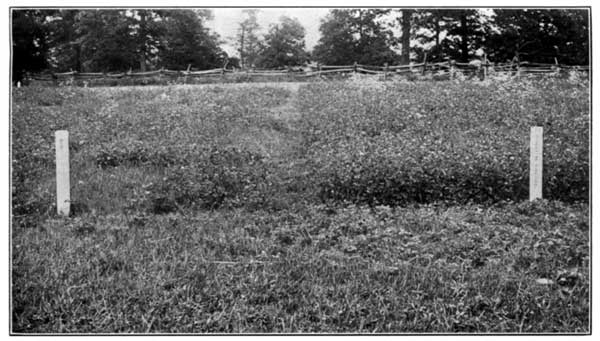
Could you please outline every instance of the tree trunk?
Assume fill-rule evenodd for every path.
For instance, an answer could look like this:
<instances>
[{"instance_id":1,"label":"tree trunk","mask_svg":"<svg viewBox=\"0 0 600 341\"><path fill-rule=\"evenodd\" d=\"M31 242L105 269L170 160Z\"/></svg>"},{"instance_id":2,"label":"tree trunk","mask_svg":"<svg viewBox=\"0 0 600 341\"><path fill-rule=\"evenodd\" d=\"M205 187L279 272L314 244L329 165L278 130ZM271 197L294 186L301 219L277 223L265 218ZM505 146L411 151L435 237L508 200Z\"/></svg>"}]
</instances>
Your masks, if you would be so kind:
<instances>
[{"instance_id":1,"label":"tree trunk","mask_svg":"<svg viewBox=\"0 0 600 341\"><path fill-rule=\"evenodd\" d=\"M76 71L80 72L84 71L82 70L81 55L81 46L80 44L76 44L75 47L75 61Z\"/></svg>"},{"instance_id":2,"label":"tree trunk","mask_svg":"<svg viewBox=\"0 0 600 341\"><path fill-rule=\"evenodd\" d=\"M146 72L146 62L145 53L143 52L141 52L139 56L139 58L140 68L141 72Z\"/></svg>"},{"instance_id":3,"label":"tree trunk","mask_svg":"<svg viewBox=\"0 0 600 341\"><path fill-rule=\"evenodd\" d=\"M402 45L401 58L401 62L404 66L410 64L410 31L411 27L410 22L412 14L412 10L402 10L402 32L401 41Z\"/></svg>"},{"instance_id":4,"label":"tree trunk","mask_svg":"<svg viewBox=\"0 0 600 341\"><path fill-rule=\"evenodd\" d=\"M467 18L466 14L462 14L460 17L461 27L461 41L460 45L461 53L461 58L463 63L467 63L469 61L468 40L468 29L467 24L468 26Z\"/></svg>"},{"instance_id":5,"label":"tree trunk","mask_svg":"<svg viewBox=\"0 0 600 341\"><path fill-rule=\"evenodd\" d=\"M440 45L440 36L441 32L440 23L440 18L436 17L435 18L435 34L436 40L435 49L435 53L437 57L438 61L442 61L442 55Z\"/></svg>"},{"instance_id":6,"label":"tree trunk","mask_svg":"<svg viewBox=\"0 0 600 341\"><path fill-rule=\"evenodd\" d=\"M245 29L243 26L242 29L240 39L240 60L241 68L244 69L245 67L244 45L244 37Z\"/></svg>"},{"instance_id":7,"label":"tree trunk","mask_svg":"<svg viewBox=\"0 0 600 341\"><path fill-rule=\"evenodd\" d=\"M141 73L146 71L146 27L147 29L146 20L146 15L145 11L140 11L140 52L139 59Z\"/></svg>"}]
</instances>

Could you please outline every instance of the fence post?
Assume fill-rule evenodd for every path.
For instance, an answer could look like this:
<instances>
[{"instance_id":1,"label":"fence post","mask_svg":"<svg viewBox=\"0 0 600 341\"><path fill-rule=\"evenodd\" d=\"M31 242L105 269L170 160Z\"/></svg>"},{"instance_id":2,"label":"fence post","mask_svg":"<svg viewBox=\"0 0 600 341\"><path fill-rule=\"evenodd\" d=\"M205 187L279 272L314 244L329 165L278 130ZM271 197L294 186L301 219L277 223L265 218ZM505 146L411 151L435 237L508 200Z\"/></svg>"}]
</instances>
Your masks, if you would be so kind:
<instances>
[{"instance_id":1,"label":"fence post","mask_svg":"<svg viewBox=\"0 0 600 341\"><path fill-rule=\"evenodd\" d=\"M319 78L321 77L322 65L319 63L317 63L318 77Z\"/></svg>"},{"instance_id":2,"label":"fence post","mask_svg":"<svg viewBox=\"0 0 600 341\"><path fill-rule=\"evenodd\" d=\"M427 54L425 51L423 62L423 68L422 75L425 75L427 64Z\"/></svg>"},{"instance_id":3,"label":"fence post","mask_svg":"<svg viewBox=\"0 0 600 341\"><path fill-rule=\"evenodd\" d=\"M69 167L69 146L68 131L64 130L55 131L56 164L56 168L57 210L58 215L68 216L70 212L70 190Z\"/></svg>"},{"instance_id":4,"label":"fence post","mask_svg":"<svg viewBox=\"0 0 600 341\"><path fill-rule=\"evenodd\" d=\"M518 74L519 63L516 54L511 61L510 64L510 72L509 76L512 77L513 75L513 66L515 62L515 59L517 62L517 70L515 72L515 76L519 75Z\"/></svg>"},{"instance_id":5,"label":"fence post","mask_svg":"<svg viewBox=\"0 0 600 341\"><path fill-rule=\"evenodd\" d=\"M189 63L185 73L184 78L184 84L187 84L188 75L190 71L191 67L191 63L190 65Z\"/></svg>"},{"instance_id":6,"label":"fence post","mask_svg":"<svg viewBox=\"0 0 600 341\"><path fill-rule=\"evenodd\" d=\"M455 79L456 75L455 74L456 72L455 67L456 65L454 60L450 60L450 77L452 80Z\"/></svg>"},{"instance_id":7,"label":"fence post","mask_svg":"<svg viewBox=\"0 0 600 341\"><path fill-rule=\"evenodd\" d=\"M357 72L358 64L355 60L353 67L354 69L354 73L356 73Z\"/></svg>"},{"instance_id":8,"label":"fence post","mask_svg":"<svg viewBox=\"0 0 600 341\"><path fill-rule=\"evenodd\" d=\"M384 65L384 82L387 78L387 74L389 69L389 64L386 62Z\"/></svg>"},{"instance_id":9,"label":"fence post","mask_svg":"<svg viewBox=\"0 0 600 341\"><path fill-rule=\"evenodd\" d=\"M517 78L520 78L521 71L520 70L520 60L518 56L519 55L515 55L515 56L511 62L511 66L513 62L516 61L516 74Z\"/></svg>"},{"instance_id":10,"label":"fence post","mask_svg":"<svg viewBox=\"0 0 600 341\"><path fill-rule=\"evenodd\" d=\"M543 168L543 127L535 126L531 127L530 138L530 175L529 198L530 201L542 198Z\"/></svg>"},{"instance_id":11,"label":"fence post","mask_svg":"<svg viewBox=\"0 0 600 341\"><path fill-rule=\"evenodd\" d=\"M487 77L488 71L488 67L487 56L484 52L483 59L484 65L484 69L483 79L484 81Z\"/></svg>"}]
</instances>

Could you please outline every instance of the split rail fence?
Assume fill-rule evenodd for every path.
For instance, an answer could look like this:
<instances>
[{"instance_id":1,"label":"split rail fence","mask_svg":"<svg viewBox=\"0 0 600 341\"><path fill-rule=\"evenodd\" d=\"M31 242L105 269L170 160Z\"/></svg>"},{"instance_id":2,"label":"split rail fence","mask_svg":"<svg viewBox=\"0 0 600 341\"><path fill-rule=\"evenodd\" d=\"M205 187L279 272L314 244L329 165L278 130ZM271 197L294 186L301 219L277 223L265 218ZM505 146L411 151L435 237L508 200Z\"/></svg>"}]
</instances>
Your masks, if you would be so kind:
<instances>
[{"instance_id":1,"label":"split rail fence","mask_svg":"<svg viewBox=\"0 0 600 341\"><path fill-rule=\"evenodd\" d=\"M31 80L61 84L71 81L116 80L130 79L131 80L157 77L161 79L179 83L187 83L199 78L227 81L251 81L257 78L279 80L300 80L314 77L321 78L326 78L330 76L347 76L351 74L362 74L377 75L384 79L400 76L410 77L429 76L439 77L445 79L452 79L462 74L468 77L478 76L482 80L491 75L505 74L516 76L535 74L540 75L554 75L558 76L572 71L589 72L589 66L580 66L523 62L507 63L494 63L477 61L469 63L462 63L450 61L429 63L425 59L423 63L417 64L392 66L388 65L380 66L366 65L355 63L351 65L313 65L305 67L288 67L284 69L229 69L223 68L198 71L185 70L181 71L164 69L146 72L105 73L97 72L93 73L73 71L69 72L32 75Z\"/></svg>"}]
</instances>

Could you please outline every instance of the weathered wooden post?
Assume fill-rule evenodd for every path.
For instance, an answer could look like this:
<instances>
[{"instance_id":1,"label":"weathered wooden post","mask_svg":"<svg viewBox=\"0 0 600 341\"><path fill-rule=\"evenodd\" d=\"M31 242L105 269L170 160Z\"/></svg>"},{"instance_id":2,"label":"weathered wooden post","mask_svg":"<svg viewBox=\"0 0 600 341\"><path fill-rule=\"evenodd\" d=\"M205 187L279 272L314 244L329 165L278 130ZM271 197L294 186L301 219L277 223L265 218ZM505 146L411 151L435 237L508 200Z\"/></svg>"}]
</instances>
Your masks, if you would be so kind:
<instances>
[{"instance_id":1,"label":"weathered wooden post","mask_svg":"<svg viewBox=\"0 0 600 341\"><path fill-rule=\"evenodd\" d=\"M389 68L389 64L386 62L384 65L384 82L387 78L387 76Z\"/></svg>"},{"instance_id":2,"label":"weathered wooden post","mask_svg":"<svg viewBox=\"0 0 600 341\"><path fill-rule=\"evenodd\" d=\"M516 60L516 75L519 80L521 75L520 64L521 64L520 59L517 52L513 60L517 59Z\"/></svg>"},{"instance_id":3,"label":"weathered wooden post","mask_svg":"<svg viewBox=\"0 0 600 341\"><path fill-rule=\"evenodd\" d=\"M321 78L322 66L320 63L317 63L318 77L319 78Z\"/></svg>"},{"instance_id":4,"label":"weathered wooden post","mask_svg":"<svg viewBox=\"0 0 600 341\"><path fill-rule=\"evenodd\" d=\"M529 195L530 201L542 198L543 170L543 127L536 126L531 128L530 139L530 178Z\"/></svg>"},{"instance_id":5,"label":"weathered wooden post","mask_svg":"<svg viewBox=\"0 0 600 341\"><path fill-rule=\"evenodd\" d=\"M423 62L423 68L422 75L425 75L426 70L427 66L427 54L425 51Z\"/></svg>"},{"instance_id":6,"label":"weathered wooden post","mask_svg":"<svg viewBox=\"0 0 600 341\"><path fill-rule=\"evenodd\" d=\"M483 73L484 71L483 77L483 79L484 81L487 77L488 71L488 67L487 56L484 52L483 59L484 66Z\"/></svg>"},{"instance_id":7,"label":"weathered wooden post","mask_svg":"<svg viewBox=\"0 0 600 341\"><path fill-rule=\"evenodd\" d=\"M70 72L71 74L69 76L68 85L73 86L71 85L75 85L75 81L76 71L73 71L71 67Z\"/></svg>"},{"instance_id":8,"label":"weathered wooden post","mask_svg":"<svg viewBox=\"0 0 600 341\"><path fill-rule=\"evenodd\" d=\"M188 64L187 68L184 74L184 84L187 84L188 75L190 71L191 67L191 64Z\"/></svg>"},{"instance_id":9,"label":"weathered wooden post","mask_svg":"<svg viewBox=\"0 0 600 341\"><path fill-rule=\"evenodd\" d=\"M451 79L455 79L456 75L456 62L453 60L451 60L450 63L450 77Z\"/></svg>"},{"instance_id":10,"label":"weathered wooden post","mask_svg":"<svg viewBox=\"0 0 600 341\"><path fill-rule=\"evenodd\" d=\"M355 61L353 67L354 71L352 72L356 73L358 70L357 71L358 67L358 63Z\"/></svg>"},{"instance_id":11,"label":"weathered wooden post","mask_svg":"<svg viewBox=\"0 0 600 341\"><path fill-rule=\"evenodd\" d=\"M65 130L55 131L56 165L56 170L57 208L57 214L64 216L68 216L70 212L70 190L69 167L69 146L68 131Z\"/></svg>"},{"instance_id":12,"label":"weathered wooden post","mask_svg":"<svg viewBox=\"0 0 600 341\"><path fill-rule=\"evenodd\" d=\"M520 68L519 64L520 64L519 60L518 55L515 55L511 61L510 68L510 75L512 78L513 72L513 66L515 63L516 60L516 67L515 76L519 77L520 73L519 67Z\"/></svg>"}]
</instances>

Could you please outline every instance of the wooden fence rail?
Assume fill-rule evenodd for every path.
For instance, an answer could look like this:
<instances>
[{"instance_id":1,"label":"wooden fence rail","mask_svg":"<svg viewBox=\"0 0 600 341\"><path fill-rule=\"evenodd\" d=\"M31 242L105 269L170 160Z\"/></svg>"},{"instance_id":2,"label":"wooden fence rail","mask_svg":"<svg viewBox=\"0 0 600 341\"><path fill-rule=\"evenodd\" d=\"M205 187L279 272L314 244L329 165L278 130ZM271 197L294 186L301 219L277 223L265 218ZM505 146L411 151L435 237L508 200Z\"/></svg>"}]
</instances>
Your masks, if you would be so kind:
<instances>
[{"instance_id":1,"label":"wooden fence rail","mask_svg":"<svg viewBox=\"0 0 600 341\"><path fill-rule=\"evenodd\" d=\"M105 73L99 72L81 72L73 71L58 73L51 73L32 75L29 79L44 81L51 81L58 82L66 80L120 79L125 78L135 79L140 78L168 76L176 78L183 77L223 76L229 74L252 77L252 76L271 77L288 77L292 76L305 77L317 77L335 74L362 73L362 74L381 75L386 79L391 76L408 74L423 75L429 74L438 75L449 75L453 77L460 73L472 75L479 74L484 78L492 74L507 73L512 75L531 74L558 74L571 71L578 71L585 72L589 71L589 66L566 65L546 63L535 63L526 61L510 63L492 63L487 60L468 63L449 61L430 63L425 58L423 63L393 66L389 65L379 66L354 63L353 65L313 65L301 67L290 67L282 69L229 69L223 68L208 70L192 71L188 70L172 70L164 69L142 72Z\"/></svg>"}]
</instances>

